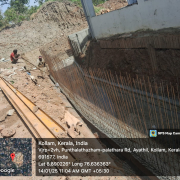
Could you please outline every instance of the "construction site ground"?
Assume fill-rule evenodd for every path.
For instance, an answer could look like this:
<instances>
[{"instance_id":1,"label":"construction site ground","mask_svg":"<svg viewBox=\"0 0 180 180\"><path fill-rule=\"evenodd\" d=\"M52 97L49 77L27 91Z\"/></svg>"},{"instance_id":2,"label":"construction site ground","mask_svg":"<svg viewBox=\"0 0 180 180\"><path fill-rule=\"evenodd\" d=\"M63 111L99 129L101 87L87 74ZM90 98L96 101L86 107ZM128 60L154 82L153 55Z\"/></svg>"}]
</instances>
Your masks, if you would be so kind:
<instances>
[{"instance_id":1,"label":"construction site ground","mask_svg":"<svg viewBox=\"0 0 180 180\"><path fill-rule=\"evenodd\" d=\"M12 64L10 61L8 62L1 63L0 76L7 80L9 82L17 89L51 117L66 130L64 134L62 134L62 138L67 138L72 136L68 132L68 122L72 117L68 118L70 113L75 119L79 119L83 125L78 127L80 133L74 132L75 137L80 138L78 137L89 138L95 137L91 131L83 121L82 119L73 108L66 98L54 84L53 84L48 75L46 67L39 70L34 66L20 59L17 64ZM120 179L124 180L129 179L147 179L149 178L137 177L75 177L35 177L35 165L36 161L35 150L35 140L33 136L24 122L21 118L16 112L16 111L11 115L6 116L7 112L12 109L14 109L5 96L1 90L0 92L0 132L0 138L6 137L17 138L33 138L32 167L33 172L31 177L13 177L17 180L32 179L49 179L53 180L58 179L71 179L75 180L82 179L101 179L105 180ZM123 166L127 168L126 171L134 171L132 164L124 158L118 161L116 156L113 156L114 161L116 161L116 165L121 167ZM35 84L30 77L31 75L37 80ZM1 177L0 179L8 180L12 177ZM5 128L7 133L3 132ZM97 132L96 135L97 138Z\"/></svg>"}]
</instances>

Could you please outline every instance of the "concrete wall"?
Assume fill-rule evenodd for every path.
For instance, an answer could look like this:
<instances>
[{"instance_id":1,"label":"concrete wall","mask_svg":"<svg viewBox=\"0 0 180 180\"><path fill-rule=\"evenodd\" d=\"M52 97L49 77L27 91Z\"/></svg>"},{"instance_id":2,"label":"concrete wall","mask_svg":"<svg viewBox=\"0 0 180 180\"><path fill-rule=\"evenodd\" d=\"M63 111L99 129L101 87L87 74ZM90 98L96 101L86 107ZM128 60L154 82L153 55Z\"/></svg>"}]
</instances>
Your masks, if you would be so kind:
<instances>
[{"instance_id":1,"label":"concrete wall","mask_svg":"<svg viewBox=\"0 0 180 180\"><path fill-rule=\"evenodd\" d=\"M80 54L78 53L83 53L83 52L85 48L85 46L87 42L90 38L90 36L89 29L85 29L83 30L78 32L70 35L68 37L70 41L72 47L74 51L74 55L77 56Z\"/></svg>"},{"instance_id":2,"label":"concrete wall","mask_svg":"<svg viewBox=\"0 0 180 180\"><path fill-rule=\"evenodd\" d=\"M133 32L142 29L151 29L156 30L164 28L175 27L179 27L180 25L180 1L178 0L138 0L138 4L134 4L118 10L112 11L108 13L94 17L91 18L95 37L98 39L100 38L109 37L113 35L124 33Z\"/></svg>"},{"instance_id":3,"label":"concrete wall","mask_svg":"<svg viewBox=\"0 0 180 180\"><path fill-rule=\"evenodd\" d=\"M130 5L138 2L136 1L138 0L127 0L128 4Z\"/></svg>"}]
</instances>

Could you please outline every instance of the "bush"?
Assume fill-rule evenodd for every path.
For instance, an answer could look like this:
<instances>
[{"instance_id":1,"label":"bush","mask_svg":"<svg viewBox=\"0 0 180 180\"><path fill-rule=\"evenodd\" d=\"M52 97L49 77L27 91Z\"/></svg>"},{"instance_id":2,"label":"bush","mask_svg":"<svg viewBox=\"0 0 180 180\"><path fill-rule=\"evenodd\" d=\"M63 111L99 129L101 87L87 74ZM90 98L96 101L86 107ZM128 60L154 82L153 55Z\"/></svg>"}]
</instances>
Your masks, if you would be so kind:
<instances>
[{"instance_id":1,"label":"bush","mask_svg":"<svg viewBox=\"0 0 180 180\"><path fill-rule=\"evenodd\" d=\"M94 6L95 13L97 14L101 13L100 12L103 8L102 7L98 7Z\"/></svg>"},{"instance_id":2,"label":"bush","mask_svg":"<svg viewBox=\"0 0 180 180\"><path fill-rule=\"evenodd\" d=\"M14 22L16 22L18 18L18 14L17 13L14 9L15 8L10 8L6 10L4 14L6 20L11 23Z\"/></svg>"},{"instance_id":3,"label":"bush","mask_svg":"<svg viewBox=\"0 0 180 180\"><path fill-rule=\"evenodd\" d=\"M3 18L1 10L0 12L0 27L4 26L3 25Z\"/></svg>"},{"instance_id":4,"label":"bush","mask_svg":"<svg viewBox=\"0 0 180 180\"><path fill-rule=\"evenodd\" d=\"M3 16L1 10L0 13L0 30L4 28L8 23L8 22Z\"/></svg>"}]
</instances>

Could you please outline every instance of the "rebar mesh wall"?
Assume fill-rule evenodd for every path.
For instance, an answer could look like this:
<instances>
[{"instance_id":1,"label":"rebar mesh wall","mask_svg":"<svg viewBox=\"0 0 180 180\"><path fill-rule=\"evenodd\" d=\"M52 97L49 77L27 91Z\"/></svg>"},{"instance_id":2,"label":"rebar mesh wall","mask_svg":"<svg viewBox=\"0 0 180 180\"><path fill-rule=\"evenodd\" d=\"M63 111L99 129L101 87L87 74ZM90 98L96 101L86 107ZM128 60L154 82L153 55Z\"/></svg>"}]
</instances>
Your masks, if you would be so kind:
<instances>
[{"instance_id":1,"label":"rebar mesh wall","mask_svg":"<svg viewBox=\"0 0 180 180\"><path fill-rule=\"evenodd\" d=\"M67 66L64 62L59 60L57 56L54 60L49 58L45 51L42 53L49 67L50 73L59 84L62 90L71 101L77 109L83 116L101 131L106 134L110 138L137 138L136 142L127 141L127 146L132 147L141 147L142 143L140 138L148 138L148 130L153 128L158 129L180 129L179 121L180 117L179 94L178 85L176 86L152 83L151 84L148 78L139 79L138 76L134 79L127 74L126 77L117 75L106 71L88 69L90 70L82 70L75 62ZM156 174L167 172L172 176L179 173L180 165L179 155L175 153L166 154L166 155L159 153L145 153L142 155L134 154L134 156L143 164ZM149 139L146 147L151 148L154 142ZM166 140L155 146L157 147L164 147L164 144L167 144ZM169 177L169 179L175 179L179 177ZM164 179L168 179L166 176Z\"/></svg>"}]
</instances>

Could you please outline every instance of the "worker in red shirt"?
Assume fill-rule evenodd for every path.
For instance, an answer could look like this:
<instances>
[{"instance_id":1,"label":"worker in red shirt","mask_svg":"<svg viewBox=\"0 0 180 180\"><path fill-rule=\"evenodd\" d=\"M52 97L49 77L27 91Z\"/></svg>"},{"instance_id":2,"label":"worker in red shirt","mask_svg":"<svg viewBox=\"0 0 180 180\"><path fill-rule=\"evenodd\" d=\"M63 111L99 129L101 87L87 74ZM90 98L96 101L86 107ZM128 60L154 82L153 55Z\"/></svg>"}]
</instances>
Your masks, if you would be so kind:
<instances>
[{"instance_id":1,"label":"worker in red shirt","mask_svg":"<svg viewBox=\"0 0 180 180\"><path fill-rule=\"evenodd\" d=\"M17 55L17 50L16 49L14 50L13 51L10 56L11 60L11 61L14 65L18 60L20 55L18 53Z\"/></svg>"}]
</instances>

